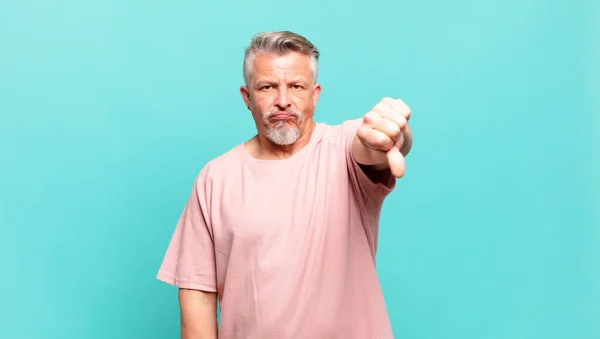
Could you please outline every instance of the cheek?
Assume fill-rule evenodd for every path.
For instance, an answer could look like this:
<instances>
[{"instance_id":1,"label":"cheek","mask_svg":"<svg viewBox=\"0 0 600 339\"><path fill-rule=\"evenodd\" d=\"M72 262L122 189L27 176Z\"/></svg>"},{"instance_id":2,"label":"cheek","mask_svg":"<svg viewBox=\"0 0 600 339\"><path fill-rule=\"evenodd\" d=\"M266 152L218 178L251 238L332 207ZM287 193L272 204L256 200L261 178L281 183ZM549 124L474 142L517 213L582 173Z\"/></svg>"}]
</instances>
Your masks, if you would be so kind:
<instances>
[{"instance_id":1,"label":"cheek","mask_svg":"<svg viewBox=\"0 0 600 339\"><path fill-rule=\"evenodd\" d=\"M262 111L264 107L266 102L268 101L263 94L251 94L250 97L250 106Z\"/></svg>"},{"instance_id":2,"label":"cheek","mask_svg":"<svg viewBox=\"0 0 600 339\"><path fill-rule=\"evenodd\" d=\"M299 101L307 100L307 99L309 96L309 92L303 91L294 91L290 93L290 96L296 100L301 100Z\"/></svg>"},{"instance_id":3,"label":"cheek","mask_svg":"<svg viewBox=\"0 0 600 339\"><path fill-rule=\"evenodd\" d=\"M294 95L294 101L293 99L295 106L299 109L305 109L309 108L313 106L313 99L310 93L299 93Z\"/></svg>"},{"instance_id":4,"label":"cheek","mask_svg":"<svg viewBox=\"0 0 600 339\"><path fill-rule=\"evenodd\" d=\"M274 100L274 96L268 93L261 93L256 95L255 96L255 102L256 102L258 106L262 107L263 106L272 104Z\"/></svg>"}]
</instances>

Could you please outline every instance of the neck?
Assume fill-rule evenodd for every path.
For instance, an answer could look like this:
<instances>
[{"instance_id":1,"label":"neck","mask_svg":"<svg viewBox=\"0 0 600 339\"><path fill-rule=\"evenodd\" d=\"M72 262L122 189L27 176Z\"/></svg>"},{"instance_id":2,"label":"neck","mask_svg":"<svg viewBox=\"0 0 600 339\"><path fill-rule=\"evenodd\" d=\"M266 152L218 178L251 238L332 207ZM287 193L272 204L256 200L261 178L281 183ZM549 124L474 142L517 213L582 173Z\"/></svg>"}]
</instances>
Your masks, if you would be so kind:
<instances>
[{"instance_id":1,"label":"neck","mask_svg":"<svg viewBox=\"0 0 600 339\"><path fill-rule=\"evenodd\" d=\"M289 158L308 144L311 138L313 132L316 126L315 122L311 120L301 132L300 136L293 144L287 145L277 145L273 143L260 133L247 142L246 146L250 154L257 159L268 160L279 160Z\"/></svg>"}]
</instances>

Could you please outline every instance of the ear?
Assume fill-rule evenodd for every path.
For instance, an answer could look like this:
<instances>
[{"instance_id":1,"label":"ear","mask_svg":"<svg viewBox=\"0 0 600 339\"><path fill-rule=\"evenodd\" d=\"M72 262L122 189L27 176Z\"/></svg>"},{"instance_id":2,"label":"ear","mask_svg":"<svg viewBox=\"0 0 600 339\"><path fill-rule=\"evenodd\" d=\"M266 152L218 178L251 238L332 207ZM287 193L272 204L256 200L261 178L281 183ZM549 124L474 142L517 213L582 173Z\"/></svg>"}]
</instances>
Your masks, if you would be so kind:
<instances>
[{"instance_id":1,"label":"ear","mask_svg":"<svg viewBox=\"0 0 600 339\"><path fill-rule=\"evenodd\" d=\"M315 107L320 96L321 90L321 85L319 84L315 84L313 87L313 104Z\"/></svg>"},{"instance_id":2,"label":"ear","mask_svg":"<svg viewBox=\"0 0 600 339\"><path fill-rule=\"evenodd\" d=\"M249 109L250 103L250 95L249 90L247 86L241 86L240 89L240 93L244 102L248 109Z\"/></svg>"}]
</instances>

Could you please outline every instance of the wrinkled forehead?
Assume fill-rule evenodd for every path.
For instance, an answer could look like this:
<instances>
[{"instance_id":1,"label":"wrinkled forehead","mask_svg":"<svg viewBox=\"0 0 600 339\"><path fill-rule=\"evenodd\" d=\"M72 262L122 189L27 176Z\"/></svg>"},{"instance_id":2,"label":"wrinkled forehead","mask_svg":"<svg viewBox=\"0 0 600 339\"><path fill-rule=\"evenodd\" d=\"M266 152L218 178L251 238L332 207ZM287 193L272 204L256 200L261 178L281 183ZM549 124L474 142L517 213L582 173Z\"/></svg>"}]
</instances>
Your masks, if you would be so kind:
<instances>
[{"instance_id":1,"label":"wrinkled forehead","mask_svg":"<svg viewBox=\"0 0 600 339\"><path fill-rule=\"evenodd\" d=\"M282 55L261 53L257 53L253 61L253 77L256 81L266 77L271 78L283 79L294 78L308 80L312 77L310 58L306 55L298 53L293 52Z\"/></svg>"}]
</instances>

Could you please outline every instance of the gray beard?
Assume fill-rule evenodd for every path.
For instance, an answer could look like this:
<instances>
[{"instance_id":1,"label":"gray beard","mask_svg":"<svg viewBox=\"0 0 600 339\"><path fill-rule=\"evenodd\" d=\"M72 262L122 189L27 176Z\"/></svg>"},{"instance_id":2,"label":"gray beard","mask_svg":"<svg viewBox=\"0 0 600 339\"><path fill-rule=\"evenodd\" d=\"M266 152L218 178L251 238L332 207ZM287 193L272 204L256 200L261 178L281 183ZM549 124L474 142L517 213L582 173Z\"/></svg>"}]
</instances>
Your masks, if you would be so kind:
<instances>
[{"instance_id":1,"label":"gray beard","mask_svg":"<svg viewBox=\"0 0 600 339\"><path fill-rule=\"evenodd\" d=\"M299 138L300 134L300 129L296 126L290 126L284 121L278 121L275 125L271 127L267 127L266 134L267 138L272 142L277 145L289 145L294 143Z\"/></svg>"},{"instance_id":2,"label":"gray beard","mask_svg":"<svg viewBox=\"0 0 600 339\"><path fill-rule=\"evenodd\" d=\"M297 141L300 135L300 130L298 126L300 123L302 118L302 114L298 111L289 107L286 111L295 115L296 117L296 126L291 126L285 121L279 121L272 126L269 121L271 117L277 110L273 109L265 116L264 121L266 128L266 135L269 140L274 144L283 146L292 144Z\"/></svg>"}]
</instances>

